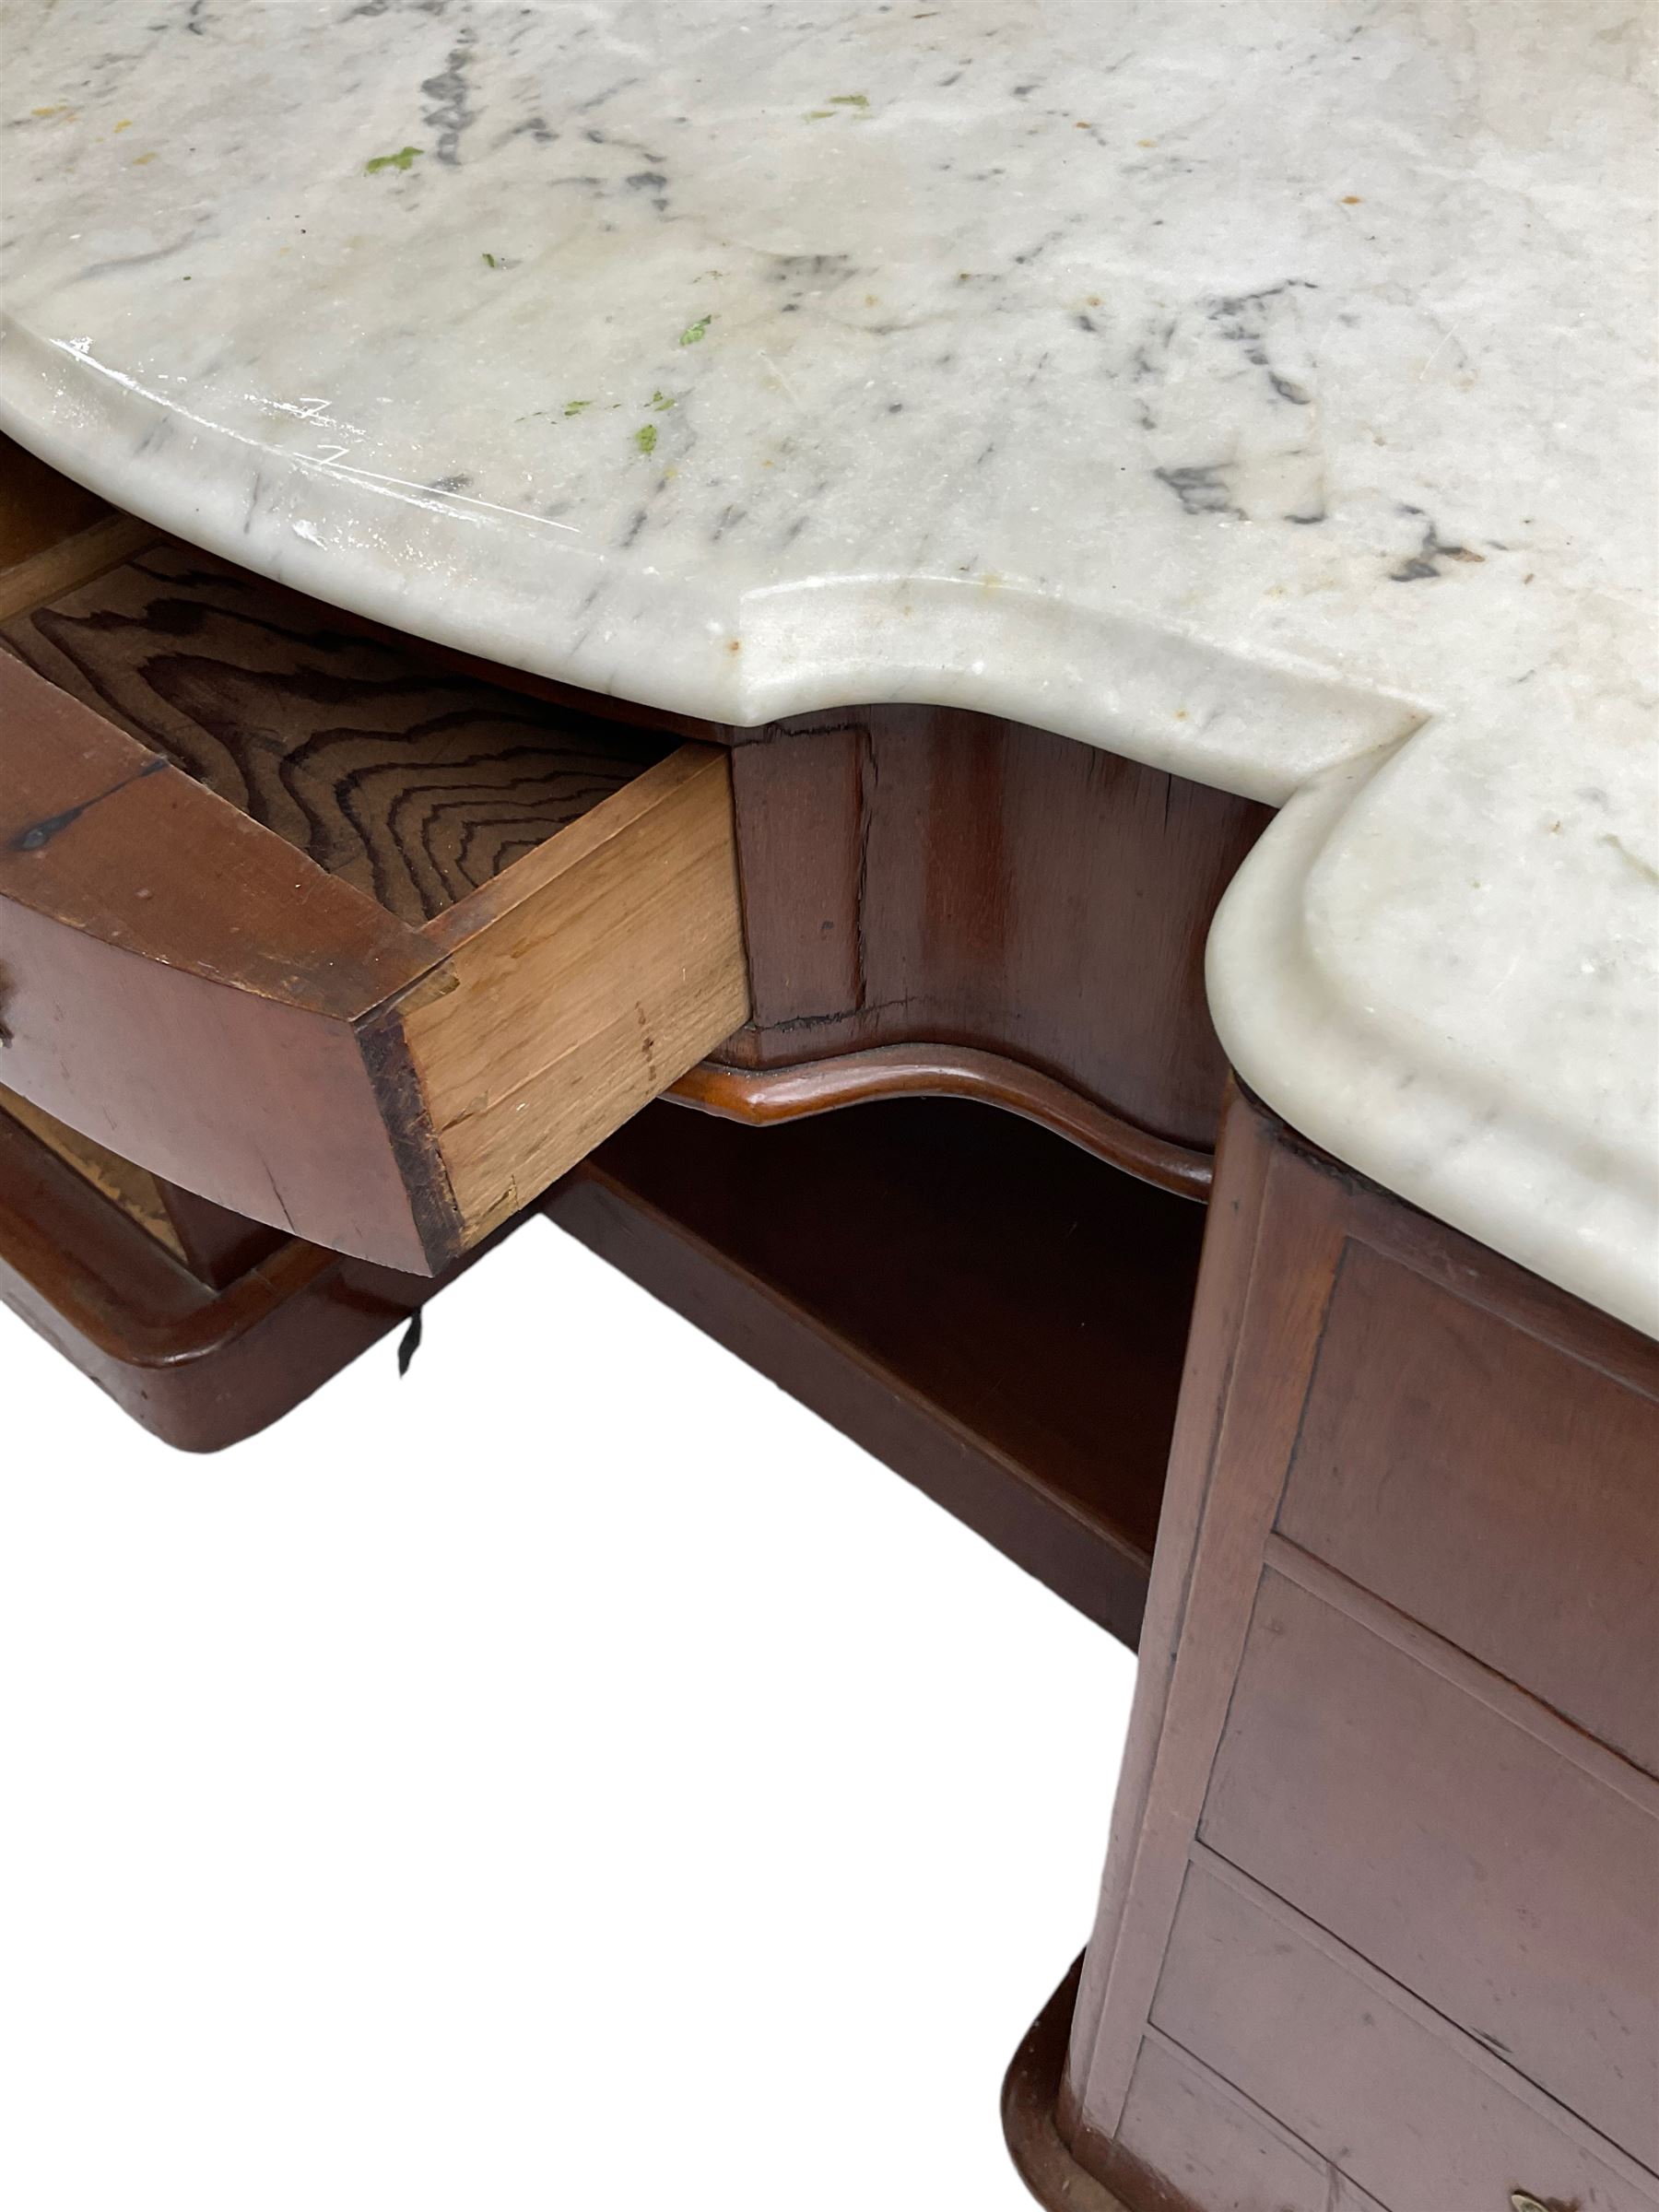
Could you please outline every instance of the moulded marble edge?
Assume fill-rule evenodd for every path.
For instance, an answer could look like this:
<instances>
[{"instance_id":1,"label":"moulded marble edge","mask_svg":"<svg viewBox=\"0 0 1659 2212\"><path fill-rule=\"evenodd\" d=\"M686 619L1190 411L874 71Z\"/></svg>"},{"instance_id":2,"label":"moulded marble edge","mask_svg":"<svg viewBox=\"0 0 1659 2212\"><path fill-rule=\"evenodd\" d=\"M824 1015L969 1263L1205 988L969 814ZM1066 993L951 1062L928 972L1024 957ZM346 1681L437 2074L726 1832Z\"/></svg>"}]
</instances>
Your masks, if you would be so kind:
<instances>
[{"instance_id":1,"label":"moulded marble edge","mask_svg":"<svg viewBox=\"0 0 1659 2212\"><path fill-rule=\"evenodd\" d=\"M1194 637L1031 593L927 579L854 577L747 592L737 606L715 605L701 583L639 584L627 653L563 654L536 593L537 562L494 529L489 597L456 594L456 571L486 516L281 452L237 453L246 441L172 412L156 396L93 374L0 317L0 428L52 465L181 537L371 618L553 678L715 723L748 727L815 710L906 700L971 709L1044 728L1282 808L1227 893L1209 941L1207 983L1218 1035L1241 1078L1302 1134L1388 1189L1649 1335L1659 1338L1659 1205L1596 1170L1592 1147L1527 1111L1501 1112L1451 1067L1424 1067L1352 1002L1311 945L1305 898L1311 871L1380 767L1435 725L1422 705L1386 692L1256 662ZM280 508L283 480L302 489L308 531L297 534ZM241 527L254 470L267 478L260 529ZM899 583L924 614L899 631L889 619ZM741 631L743 652L710 651L710 641ZM150 457L166 441L165 472Z\"/></svg>"},{"instance_id":2,"label":"moulded marble edge","mask_svg":"<svg viewBox=\"0 0 1659 2212\"><path fill-rule=\"evenodd\" d=\"M1187 629L1008 582L923 573L862 572L724 588L705 576L609 566L607 626L572 646L576 623L562 620L561 558L543 528L460 493L444 493L249 440L0 312L0 429L50 465L158 526L294 588L411 633L582 688L735 728L862 704L927 703L1019 721L1275 806L1321 768L1403 736L1425 719L1424 703L1281 657L1246 655Z\"/></svg>"},{"instance_id":3,"label":"moulded marble edge","mask_svg":"<svg viewBox=\"0 0 1659 2212\"><path fill-rule=\"evenodd\" d=\"M1494 1098L1474 1073L1403 1055L1385 1027L1348 997L1310 938L1307 891L1314 869L1337 841L1357 803L1402 748L1389 747L1321 772L1288 799L1232 881L1218 908L1206 947L1206 988L1221 1046L1242 1080L1302 1135L1409 1203L1652 1337L1659 1338L1659 1174L1640 1188L1607 1173L1592 1137L1573 1141L1529 1103Z\"/></svg>"}]
</instances>

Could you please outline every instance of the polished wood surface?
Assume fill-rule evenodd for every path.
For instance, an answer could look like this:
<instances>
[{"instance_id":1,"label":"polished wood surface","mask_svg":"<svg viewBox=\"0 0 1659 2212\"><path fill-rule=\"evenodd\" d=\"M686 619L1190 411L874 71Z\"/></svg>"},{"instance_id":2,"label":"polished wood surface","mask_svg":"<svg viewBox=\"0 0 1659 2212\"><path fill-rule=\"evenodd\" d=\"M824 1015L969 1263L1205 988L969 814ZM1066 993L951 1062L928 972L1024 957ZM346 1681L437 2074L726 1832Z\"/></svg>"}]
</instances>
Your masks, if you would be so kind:
<instances>
[{"instance_id":1,"label":"polished wood surface","mask_svg":"<svg viewBox=\"0 0 1659 2212\"><path fill-rule=\"evenodd\" d=\"M226 1288L276 1252L286 1240L282 1231L234 1213L173 1183L157 1178L158 1192L184 1263L198 1280L215 1288Z\"/></svg>"},{"instance_id":2,"label":"polished wood surface","mask_svg":"<svg viewBox=\"0 0 1659 2212\"><path fill-rule=\"evenodd\" d=\"M1049 1077L1124 1123L1190 1152L1212 1149L1226 1071L1203 996L1203 947L1218 899L1270 816L1265 808L1058 736L955 710L883 706L738 747L732 757L738 841L754 997L754 1024L717 1056L754 1067L777 1067L889 1045L945 1045L991 1053Z\"/></svg>"},{"instance_id":3,"label":"polished wood surface","mask_svg":"<svg viewBox=\"0 0 1659 2212\"><path fill-rule=\"evenodd\" d=\"M654 1106L606 1143L547 1200L552 1218L853 1437L1126 1642L1138 1633L1202 1233L1200 1210L1103 1165L1025 1122L961 1101L896 1101L758 1133L666 1105Z\"/></svg>"},{"instance_id":4,"label":"polished wood surface","mask_svg":"<svg viewBox=\"0 0 1659 2212\"><path fill-rule=\"evenodd\" d=\"M749 1070L705 1061L673 1086L676 1101L753 1127L766 1127L882 1099L904 1097L958 1098L982 1101L1024 1116L1103 1160L1166 1191L1203 1202L1212 1183L1211 1156L1154 1135L1082 1098L1061 1083L1002 1054L947 1045L894 1045L785 1066Z\"/></svg>"},{"instance_id":5,"label":"polished wood surface","mask_svg":"<svg viewBox=\"0 0 1659 2212\"><path fill-rule=\"evenodd\" d=\"M1033 2196L1045 2206L1065 2207L1065 2212L1126 2212L1122 2201L1079 2166L1060 2136L1055 2123L1056 2104L1082 1968L1080 1957L1019 2044L1005 2076L1001 2101L1004 2136L1016 2169Z\"/></svg>"},{"instance_id":6,"label":"polished wood surface","mask_svg":"<svg viewBox=\"0 0 1659 2212\"><path fill-rule=\"evenodd\" d=\"M179 1449L210 1453L241 1441L280 1417L406 1318L441 1286L425 1277L402 1274L287 1238L265 1245L253 1264L218 1287L196 1275L66 1160L0 1112L0 1298L145 1429Z\"/></svg>"},{"instance_id":7,"label":"polished wood surface","mask_svg":"<svg viewBox=\"0 0 1659 2212\"><path fill-rule=\"evenodd\" d=\"M1278 1162L1271 1124L1234 1101L1224 1121L1216 1163L1222 1197L1212 1196L1151 1577L1133 1704L1114 1800L1095 1931L1086 1954L1061 2108L1062 2132L1073 2144L1083 2138L1082 2097L1098 2069L1093 2109L1119 2117L1138 2048L1138 2027L1150 2006L1184 1862L1223 1718L1221 1707L1247 1630L1249 1601L1230 1607L1204 1643L1183 1648L1198 1543L1247 1310L1253 1309L1252 1409L1259 1428L1292 1447L1300 1397L1294 1351L1275 1388L1277 1346L1295 1347L1315 1300L1299 1287L1303 1258L1335 1256L1335 1222L1267 1215L1266 1188ZM1250 1494L1242 1530L1211 1524L1210 1544L1217 1587L1230 1598L1269 1523L1272 1500ZM1263 1271L1280 1294L1265 1312L1252 1295L1263 1237L1270 1240ZM1112 2033L1102 2030L1108 1980L1116 1985ZM1133 1920L1126 1908L1138 1868L1142 1870Z\"/></svg>"},{"instance_id":8,"label":"polished wood surface","mask_svg":"<svg viewBox=\"0 0 1659 2212\"><path fill-rule=\"evenodd\" d=\"M1077 2160L1137 2206L1176 2203L1266 2212L1299 2200L1289 2182L1239 2159L1229 2173L1193 2162L1194 2100L1164 2062L1197 2065L1312 2160L1335 2192L1363 2186L1394 2212L1465 2203L1459 2174L1497 2176L1493 2114L1524 2106L1506 2186L1556 2203L1659 2204L1659 1788L1651 1775L1582 1724L1593 1710L1623 1726L1632 1708L1607 1686L1648 1679L1659 1623L1647 1602L1611 1617L1595 1596L1625 1572L1625 1486L1648 1484L1659 1458L1659 1348L1320 1158L1241 1099L1228 1116L1146 1627L1142 1673L1097 1929L1079 1992L1059 2126ZM1359 2024L1371 2032L1382 2002L1410 2025L1377 2045L1378 2064L1440 2082L1381 2147L1376 2088L1335 2030L1324 2063L1277 2057L1271 2021L1306 2004L1309 2034L1330 1997L1332 1964L1368 1983ZM1265 1983L1194 1930L1194 1870L1284 1915ZM1506 1605L1530 1618L1559 1613L1535 1656L1493 1640ZM1591 1682L1602 1686L1571 1720L1536 1694L1547 1681ZM1315 1536L1327 1559L1300 1548L1289 1531ZM1431 1624L1395 1601L1422 1594ZM1478 1540L1482 1517L1495 1528L1488 1563ZM1438 2071L1418 2031L1443 2041ZM1587 1645L1573 1674L1567 1641Z\"/></svg>"},{"instance_id":9,"label":"polished wood surface","mask_svg":"<svg viewBox=\"0 0 1659 2212\"><path fill-rule=\"evenodd\" d=\"M695 1102L755 1122L889 1095L973 1095L1027 1115L1163 1187L1204 1194L1223 1070L1202 994L1202 942L1218 894L1266 818L1265 810L1039 732L940 710L882 706L738 732L577 696L313 603L116 515L5 571L0 639L71 697L411 931L381 946L392 981L312 1005L319 955L276 912L286 866L198 812L159 849L222 891L186 944L163 949L120 903L154 887L118 884L112 932L124 947L217 986L206 994L149 976L135 990L239 1124L250 1070L267 1110L254 1148L160 1123L141 1048L106 1038L100 1065L41 1075L38 1051L10 1063L15 1085L86 1134L226 1207L405 1267L437 1266L512 1211L641 1101L676 1081ZM107 843L156 831L157 795L109 785L18 822L29 839L96 798ZM727 747L736 816L729 827L711 778L650 809L699 755L671 766L673 731ZM641 885L590 898L570 841L594 813L617 839L582 877L590 888L639 848ZM337 1190L318 1160L293 1161L280 1126L308 1115L340 1128L347 1161ZM85 945L65 954L60 1002L100 1013L114 975ZM224 1006L223 989L292 1000L322 1025ZM32 997L57 948L30 933L24 981ZM269 935L280 985L250 974ZM356 925L336 907L347 984ZM41 870L0 888L26 908ZM86 519L65 486L56 528ZM321 896L301 870L291 888L313 909Z\"/></svg>"},{"instance_id":10,"label":"polished wood surface","mask_svg":"<svg viewBox=\"0 0 1659 2212\"><path fill-rule=\"evenodd\" d=\"M431 947L373 903L317 868L172 766L17 662L0 657L0 1076L8 1087L116 1153L247 1215L421 1267L428 1257L353 1024L436 965Z\"/></svg>"}]
</instances>

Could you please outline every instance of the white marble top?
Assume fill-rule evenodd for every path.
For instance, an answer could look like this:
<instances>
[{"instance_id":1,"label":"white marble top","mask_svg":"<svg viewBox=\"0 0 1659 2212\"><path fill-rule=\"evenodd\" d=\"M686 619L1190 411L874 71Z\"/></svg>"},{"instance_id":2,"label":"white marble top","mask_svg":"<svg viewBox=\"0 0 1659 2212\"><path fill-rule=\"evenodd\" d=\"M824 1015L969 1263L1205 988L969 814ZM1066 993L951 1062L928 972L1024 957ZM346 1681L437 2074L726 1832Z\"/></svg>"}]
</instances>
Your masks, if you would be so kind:
<instances>
[{"instance_id":1,"label":"white marble top","mask_svg":"<svg viewBox=\"0 0 1659 2212\"><path fill-rule=\"evenodd\" d=\"M1659 1335L1659 770L1651 730L1655 557L1651 7L1610 0L5 0L0 425L69 473L183 535L341 605L588 687L735 724L861 700L927 699L1012 716L1286 806L1230 894L1211 942L1211 1004L1245 1079L1305 1133L1387 1186Z\"/></svg>"}]
</instances>

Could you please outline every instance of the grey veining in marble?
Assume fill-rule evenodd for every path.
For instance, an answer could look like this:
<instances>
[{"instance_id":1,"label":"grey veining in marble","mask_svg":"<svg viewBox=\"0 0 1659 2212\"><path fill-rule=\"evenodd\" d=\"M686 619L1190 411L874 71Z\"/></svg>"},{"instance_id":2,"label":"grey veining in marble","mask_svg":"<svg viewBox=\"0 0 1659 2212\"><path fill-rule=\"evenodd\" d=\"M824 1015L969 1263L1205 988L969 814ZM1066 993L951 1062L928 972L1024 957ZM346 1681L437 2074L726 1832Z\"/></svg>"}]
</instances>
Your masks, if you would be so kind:
<instances>
[{"instance_id":1,"label":"grey veining in marble","mask_svg":"<svg viewBox=\"0 0 1659 2212\"><path fill-rule=\"evenodd\" d=\"M584 686L732 723L877 699L927 699L1015 716L1287 807L1230 893L1211 946L1211 1002L1234 1063L1268 1100L1344 1159L1569 1287L1659 1334L1659 785L1653 755L1653 8L1615 0L6 0L0 423L58 465L176 530L324 597Z\"/></svg>"}]
</instances>

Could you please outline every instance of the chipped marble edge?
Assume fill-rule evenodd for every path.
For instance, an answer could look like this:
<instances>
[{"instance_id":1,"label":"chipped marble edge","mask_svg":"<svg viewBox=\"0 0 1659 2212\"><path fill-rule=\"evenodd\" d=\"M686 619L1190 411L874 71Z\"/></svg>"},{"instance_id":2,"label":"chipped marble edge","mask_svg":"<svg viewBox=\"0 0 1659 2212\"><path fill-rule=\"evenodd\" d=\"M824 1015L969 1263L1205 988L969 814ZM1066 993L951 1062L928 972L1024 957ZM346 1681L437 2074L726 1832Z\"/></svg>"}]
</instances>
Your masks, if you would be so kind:
<instances>
[{"instance_id":1,"label":"chipped marble edge","mask_svg":"<svg viewBox=\"0 0 1659 2212\"><path fill-rule=\"evenodd\" d=\"M1659 1338L1659 1189L1635 1187L1625 1176L1597 1171L1593 1136L1568 1142L1546 1118L1524 1110L1495 1113L1476 1076L1403 1053L1383 1024L1341 995L1308 938L1304 895L1315 866L1337 840L1353 807L1395 753L1386 750L1335 766L1312 779L1281 810L1233 879L1218 908L1207 945L1206 984L1221 1046L1241 1080L1301 1135L1401 1198L1652 1338Z\"/></svg>"},{"instance_id":2,"label":"chipped marble edge","mask_svg":"<svg viewBox=\"0 0 1659 2212\"><path fill-rule=\"evenodd\" d=\"M209 421L0 312L0 429L46 463L160 528L301 592L415 635L587 690L734 728L756 727L807 712L885 703L965 709L1048 730L1274 806L1326 767L1406 737L1428 718L1426 704L1309 667L1243 655L1192 632L1008 584L944 575L852 574L723 593L704 580L632 572L620 562L606 575L613 641L559 649L571 579L542 527L481 502L263 445ZM479 532L488 533L487 581L472 590ZM964 629L974 656L963 665Z\"/></svg>"}]
</instances>

